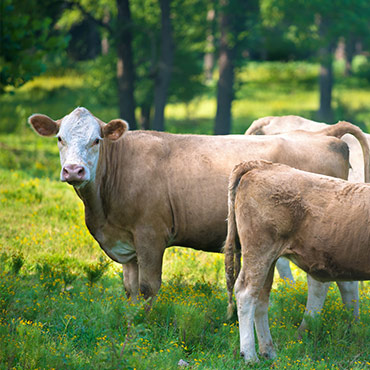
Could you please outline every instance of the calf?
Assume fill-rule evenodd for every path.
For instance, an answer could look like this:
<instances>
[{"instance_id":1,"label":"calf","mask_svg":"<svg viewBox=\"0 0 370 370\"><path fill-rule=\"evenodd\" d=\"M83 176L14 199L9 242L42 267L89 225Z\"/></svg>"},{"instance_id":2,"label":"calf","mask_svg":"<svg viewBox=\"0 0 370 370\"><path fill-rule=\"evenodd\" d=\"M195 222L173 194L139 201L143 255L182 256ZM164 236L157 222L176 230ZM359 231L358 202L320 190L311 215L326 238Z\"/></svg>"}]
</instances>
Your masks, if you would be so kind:
<instances>
[{"instance_id":1,"label":"calf","mask_svg":"<svg viewBox=\"0 0 370 370\"><path fill-rule=\"evenodd\" d=\"M85 108L78 108L57 122L46 116L37 114L30 117L29 122L41 136L57 136L62 168L60 178L73 186L84 204L86 225L105 253L115 261L124 265L124 283L128 296L136 297L141 293L147 298L155 296L161 284L162 260L165 249L171 246L180 246L213 252L221 252L226 235L227 199L228 177L234 165L246 159L263 159L285 163L306 170L347 179L349 169L347 144L334 137L303 132L299 134L263 137L241 135L219 136L195 135L180 135L148 131L128 131L127 123L118 119L105 123L94 116ZM344 122L331 129L329 135L340 136L349 131L359 129Z\"/></svg>"},{"instance_id":2,"label":"calf","mask_svg":"<svg viewBox=\"0 0 370 370\"><path fill-rule=\"evenodd\" d=\"M230 176L229 193L228 231L225 247L226 280L234 281L234 257L235 239L238 234L242 249L243 265L235 285L240 335L240 350L246 361L257 361L253 324L255 324L261 355L271 359L275 354L269 329L267 311L275 264L279 257L285 256L316 279L321 281L344 280L370 280L370 232L368 226L370 222L370 208L367 204L367 200L370 196L370 186L366 184L358 184L302 171L280 164L274 164L264 161L249 161L237 165ZM229 308L233 305L229 294Z\"/></svg>"},{"instance_id":3,"label":"calf","mask_svg":"<svg viewBox=\"0 0 370 370\"><path fill-rule=\"evenodd\" d=\"M331 126L321 122L309 120L299 116L290 115L288 116L274 116L264 117L254 121L245 133L247 135L272 135L291 132L298 130L303 130L315 132L320 131ZM347 134L341 138L348 144L350 151L349 161L351 166L349 173L348 180L352 182L364 182L364 159L362 149L359 141L351 135ZM330 283L326 283L318 282L309 275L307 276L308 290L308 295L305 315L313 315L322 309ZM359 304L358 282L346 282L337 282L343 301L348 309L353 309L354 316L358 316ZM278 260L276 264L280 277L295 282L291 272L288 259L283 258ZM299 330L302 331L308 326L304 317ZM365 139L370 143L370 135L364 134Z\"/></svg>"}]
</instances>

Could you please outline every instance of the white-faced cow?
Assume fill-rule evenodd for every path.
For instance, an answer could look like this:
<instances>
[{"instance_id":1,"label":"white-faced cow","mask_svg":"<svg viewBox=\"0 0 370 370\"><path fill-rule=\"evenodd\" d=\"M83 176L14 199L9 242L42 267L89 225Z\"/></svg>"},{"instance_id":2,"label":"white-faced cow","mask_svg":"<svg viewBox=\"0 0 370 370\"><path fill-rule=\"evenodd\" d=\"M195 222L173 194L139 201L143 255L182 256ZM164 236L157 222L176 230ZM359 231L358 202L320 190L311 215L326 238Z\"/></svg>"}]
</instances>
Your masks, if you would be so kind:
<instances>
[{"instance_id":1,"label":"white-faced cow","mask_svg":"<svg viewBox=\"0 0 370 370\"><path fill-rule=\"evenodd\" d=\"M309 120L299 116L290 115L288 116L274 116L264 117L254 121L245 133L247 135L272 135L291 132L298 130L302 130L316 132L331 126L321 122ZM364 160L362 148L358 140L349 134L345 134L341 139L347 143L350 152L349 156L350 166L348 180L352 182L364 182ZM322 309L329 287L331 283L318 282L309 275L307 276L308 290L308 294L305 315L313 316ZM359 301L358 282L346 282L337 282L344 304L351 310L356 317L359 313ZM280 277L294 282L288 259L280 258L276 264ZM308 326L304 318L299 329L301 332ZM370 135L364 134L369 144L370 146Z\"/></svg>"},{"instance_id":2,"label":"white-faced cow","mask_svg":"<svg viewBox=\"0 0 370 370\"><path fill-rule=\"evenodd\" d=\"M141 293L147 298L155 296L161 284L162 257L166 248L172 246L189 247L206 251L221 252L226 235L227 199L228 178L233 166L245 159L263 159L282 162L306 170L344 178L348 176L348 146L338 138L309 133L266 137L238 135L228 136L183 135L146 131L128 131L127 123L118 119L105 124L84 108L78 108L57 122L44 115L35 114L29 118L29 122L38 133L45 136L57 136L60 153L61 167L61 180L72 184L84 204L86 225L103 250L115 261L124 265L124 283L128 295L134 297ZM355 129L353 125L342 124L330 131L329 135L340 136Z\"/></svg>"},{"instance_id":3,"label":"white-faced cow","mask_svg":"<svg viewBox=\"0 0 370 370\"><path fill-rule=\"evenodd\" d=\"M275 262L284 255L316 279L322 281L345 280L370 280L370 207L367 201L370 197L370 185L345 181L302 171L280 164L263 161L251 161L242 163L235 167L230 177L229 197L228 233L225 247L226 277L233 279L234 271L233 263L235 238L238 234L242 249L243 265L235 284L240 336L240 351L246 361L258 361L255 348L254 325L256 330L261 354L271 359L275 354L269 329L267 312Z\"/></svg>"}]
</instances>

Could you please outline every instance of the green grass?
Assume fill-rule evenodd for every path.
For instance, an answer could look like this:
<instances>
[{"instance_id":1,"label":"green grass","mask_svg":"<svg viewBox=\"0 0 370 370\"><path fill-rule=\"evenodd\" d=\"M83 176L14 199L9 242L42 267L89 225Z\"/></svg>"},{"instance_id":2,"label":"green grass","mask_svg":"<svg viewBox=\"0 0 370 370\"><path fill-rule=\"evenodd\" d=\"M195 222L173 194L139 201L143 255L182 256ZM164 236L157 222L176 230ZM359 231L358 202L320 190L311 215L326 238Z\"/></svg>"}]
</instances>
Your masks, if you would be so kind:
<instances>
[{"instance_id":1,"label":"green grass","mask_svg":"<svg viewBox=\"0 0 370 370\"><path fill-rule=\"evenodd\" d=\"M97 103L91 96L92 92L84 83L83 76L73 75L64 77L40 78L9 95L0 97L0 369L177 369L181 359L187 362L190 369L246 369L239 355L238 322L225 320L227 302L222 255L171 247L165 252L162 287L151 311L147 312L143 304L134 305L125 298L120 266L113 262L106 266L109 261L84 226L83 206L71 187L58 181L60 167L56 140L37 137L26 125L27 116L38 111L58 119L78 105L85 106L98 116L107 121L118 115L116 107ZM270 325L278 356L274 361L262 361L249 369L370 369L370 283L361 286L360 321L353 322L350 315L343 309L337 288L333 286L320 316L311 322L311 330L298 340L296 330L302 318L307 293L304 273L295 268L294 273L298 282L294 287L275 279L269 314ZM234 122L233 132L242 133L255 118L273 114L300 114L313 119L318 99L316 88L317 66L303 63L280 64L269 63L262 65L253 63L239 74L244 83L237 90L238 100L233 104ZM179 104L169 106L166 110L168 129L173 132L212 133L215 102L211 93L187 106ZM344 80L339 74L335 95L335 113L338 119L349 119L365 127L370 122L369 89L355 78Z\"/></svg>"}]
</instances>

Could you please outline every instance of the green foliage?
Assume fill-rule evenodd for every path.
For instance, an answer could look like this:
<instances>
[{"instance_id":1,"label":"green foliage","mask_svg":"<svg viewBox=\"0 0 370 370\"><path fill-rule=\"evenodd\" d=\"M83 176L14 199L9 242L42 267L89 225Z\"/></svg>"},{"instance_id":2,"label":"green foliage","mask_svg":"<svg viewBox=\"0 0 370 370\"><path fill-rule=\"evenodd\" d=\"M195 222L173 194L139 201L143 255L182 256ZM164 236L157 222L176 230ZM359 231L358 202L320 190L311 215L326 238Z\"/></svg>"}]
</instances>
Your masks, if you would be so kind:
<instances>
[{"instance_id":1,"label":"green foliage","mask_svg":"<svg viewBox=\"0 0 370 370\"><path fill-rule=\"evenodd\" d=\"M88 264L84 269L89 282L90 287L91 286L99 280L100 280L109 267L110 261L100 258L98 263L96 263Z\"/></svg>"},{"instance_id":2,"label":"green foliage","mask_svg":"<svg viewBox=\"0 0 370 370\"><path fill-rule=\"evenodd\" d=\"M368 58L363 58L363 59L360 63L356 65L355 70L355 74L359 77L365 80L366 80L367 83L370 83L370 59Z\"/></svg>"},{"instance_id":3,"label":"green foliage","mask_svg":"<svg viewBox=\"0 0 370 370\"><path fill-rule=\"evenodd\" d=\"M1 23L0 44L0 93L4 92L5 86L20 86L45 70L45 55L55 53L65 48L67 44L67 39L52 31L53 24L53 20L52 16L56 2L54 5L44 1L16 0L1 0L0 23ZM48 8L48 14L44 11Z\"/></svg>"},{"instance_id":4,"label":"green foliage","mask_svg":"<svg viewBox=\"0 0 370 370\"><path fill-rule=\"evenodd\" d=\"M276 27L280 25L285 26L287 38L296 44L300 44L316 51L321 46L326 46L337 41L341 37L347 38L351 35L365 35L365 40L368 36L369 30L368 18L370 14L370 8L368 2L364 0L357 1L353 0L345 1L341 0L329 1L314 0L309 2L302 0L262 0L261 5L262 15L264 24L268 27Z\"/></svg>"},{"instance_id":5,"label":"green foliage","mask_svg":"<svg viewBox=\"0 0 370 370\"><path fill-rule=\"evenodd\" d=\"M15 276L16 275L17 275L21 269L24 264L24 259L23 254L18 252L17 254L13 254L11 257L11 262L10 264L11 270Z\"/></svg>"}]
</instances>

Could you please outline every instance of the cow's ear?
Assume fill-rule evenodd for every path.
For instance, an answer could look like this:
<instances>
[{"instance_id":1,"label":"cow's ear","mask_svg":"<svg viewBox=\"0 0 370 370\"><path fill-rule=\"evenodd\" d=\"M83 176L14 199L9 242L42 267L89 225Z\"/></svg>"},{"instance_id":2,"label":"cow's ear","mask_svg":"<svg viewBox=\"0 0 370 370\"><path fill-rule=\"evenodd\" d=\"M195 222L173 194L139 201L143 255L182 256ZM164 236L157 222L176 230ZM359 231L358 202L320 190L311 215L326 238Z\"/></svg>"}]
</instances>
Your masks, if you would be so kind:
<instances>
[{"instance_id":1,"label":"cow's ear","mask_svg":"<svg viewBox=\"0 0 370 370\"><path fill-rule=\"evenodd\" d=\"M127 122L123 120L119 119L113 119L115 120L111 120L108 124L104 125L102 129L103 135L104 138L108 138L110 140L115 141L122 137L124 133L128 130L129 127Z\"/></svg>"},{"instance_id":2,"label":"cow's ear","mask_svg":"<svg viewBox=\"0 0 370 370\"><path fill-rule=\"evenodd\" d=\"M29 123L39 135L44 136L54 136L58 133L60 125L60 121L55 121L53 120L49 117L45 115L39 114L35 114L31 116L30 116L28 120Z\"/></svg>"}]
</instances>

